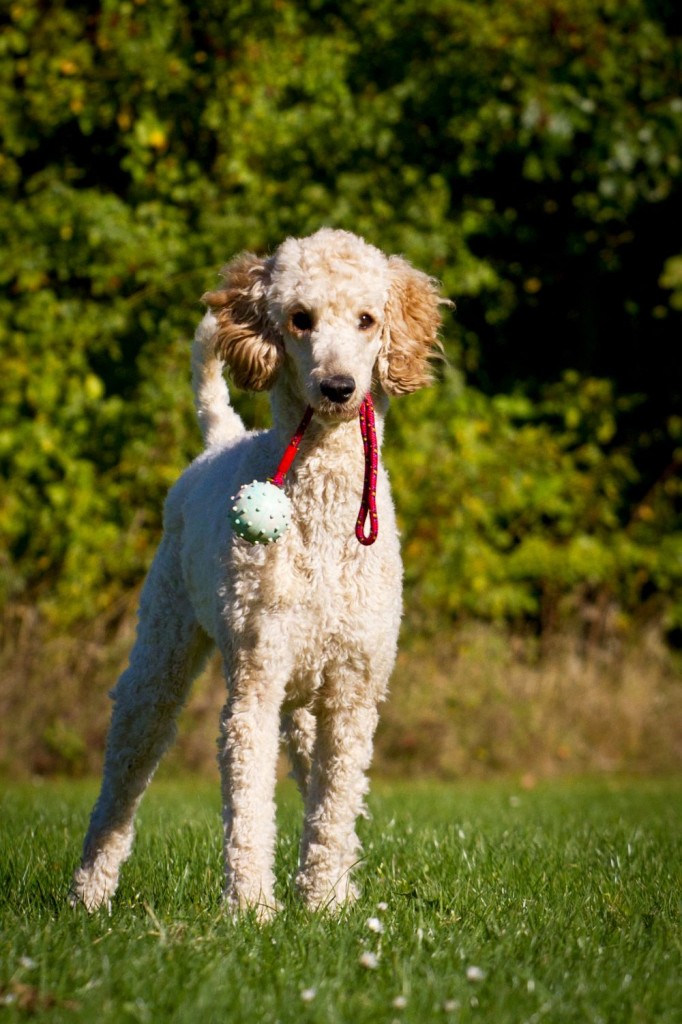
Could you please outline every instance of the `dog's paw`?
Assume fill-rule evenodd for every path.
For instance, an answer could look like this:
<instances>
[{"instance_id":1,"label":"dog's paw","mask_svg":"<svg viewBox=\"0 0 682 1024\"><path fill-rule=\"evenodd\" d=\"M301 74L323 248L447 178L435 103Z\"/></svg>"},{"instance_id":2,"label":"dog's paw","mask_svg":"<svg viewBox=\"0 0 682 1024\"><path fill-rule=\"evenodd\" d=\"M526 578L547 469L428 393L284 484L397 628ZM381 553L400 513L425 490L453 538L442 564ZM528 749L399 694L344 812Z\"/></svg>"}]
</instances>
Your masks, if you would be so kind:
<instances>
[{"instance_id":1,"label":"dog's paw","mask_svg":"<svg viewBox=\"0 0 682 1024\"><path fill-rule=\"evenodd\" d=\"M101 875L83 868L78 868L75 872L68 895L68 903L74 909L82 905L90 914L102 909L111 915L111 898L115 889L115 882L112 889L112 880Z\"/></svg>"},{"instance_id":2,"label":"dog's paw","mask_svg":"<svg viewBox=\"0 0 682 1024\"><path fill-rule=\"evenodd\" d=\"M273 897L266 897L261 893L256 896L249 895L231 890L226 890L223 894L223 905L226 912L235 922L246 915L251 915L260 925L271 921L282 908L282 904Z\"/></svg>"},{"instance_id":3,"label":"dog's paw","mask_svg":"<svg viewBox=\"0 0 682 1024\"><path fill-rule=\"evenodd\" d=\"M340 912L343 908L353 904L359 897L359 889L346 873L342 878L334 880L325 879L315 872L299 872L296 881L297 888L303 901L308 908L315 911L325 911L332 914Z\"/></svg>"}]
</instances>

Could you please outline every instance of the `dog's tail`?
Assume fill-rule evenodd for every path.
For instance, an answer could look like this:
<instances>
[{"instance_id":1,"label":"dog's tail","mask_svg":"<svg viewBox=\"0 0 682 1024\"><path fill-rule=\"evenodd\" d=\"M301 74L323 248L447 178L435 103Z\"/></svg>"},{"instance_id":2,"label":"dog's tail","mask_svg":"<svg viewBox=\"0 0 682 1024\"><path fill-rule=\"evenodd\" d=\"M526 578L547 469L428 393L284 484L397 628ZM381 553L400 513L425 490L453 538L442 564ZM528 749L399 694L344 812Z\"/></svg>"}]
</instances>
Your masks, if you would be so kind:
<instances>
[{"instance_id":1,"label":"dog's tail","mask_svg":"<svg viewBox=\"0 0 682 1024\"><path fill-rule=\"evenodd\" d=\"M203 318L197 329L192 348L191 362L192 368L192 382L196 411L206 446L224 445L245 432L245 428L241 419L231 406L228 389L223 374L223 363L215 353L215 338L216 324L215 317L209 312Z\"/></svg>"}]
</instances>

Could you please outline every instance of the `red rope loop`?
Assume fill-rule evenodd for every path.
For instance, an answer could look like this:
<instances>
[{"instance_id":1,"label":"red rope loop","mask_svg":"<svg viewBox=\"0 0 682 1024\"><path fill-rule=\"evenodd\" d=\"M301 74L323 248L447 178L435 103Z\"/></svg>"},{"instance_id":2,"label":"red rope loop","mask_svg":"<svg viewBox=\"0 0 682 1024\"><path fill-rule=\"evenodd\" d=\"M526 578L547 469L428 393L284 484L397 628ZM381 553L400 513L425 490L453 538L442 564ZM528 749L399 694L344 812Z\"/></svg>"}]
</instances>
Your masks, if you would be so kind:
<instances>
[{"instance_id":1,"label":"red rope loop","mask_svg":"<svg viewBox=\"0 0 682 1024\"><path fill-rule=\"evenodd\" d=\"M369 546L376 541L378 533L378 519L376 503L376 490L378 463L378 452L374 411L371 395L367 395L360 409L360 427L362 435L365 455L365 471L362 502L355 529L357 539L362 545ZM365 534L366 522L369 515L369 533Z\"/></svg>"},{"instance_id":2,"label":"red rope loop","mask_svg":"<svg viewBox=\"0 0 682 1024\"><path fill-rule=\"evenodd\" d=\"M284 479L294 460L298 452L301 441L313 415L314 409L310 406L308 406L298 427L287 447L276 472L270 481L275 485L281 488L284 483Z\"/></svg>"},{"instance_id":3,"label":"red rope loop","mask_svg":"<svg viewBox=\"0 0 682 1024\"><path fill-rule=\"evenodd\" d=\"M376 541L378 533L378 519L376 503L376 489L378 465L378 451L374 411L371 395L367 395L360 408L359 418L365 457L365 469L362 500L355 528L356 537L360 544L368 546ZM285 477L297 454L304 434L314 413L313 407L308 406L298 427L286 449L275 474L270 481L277 487L283 487ZM366 522L369 516L369 532L365 534Z\"/></svg>"}]
</instances>

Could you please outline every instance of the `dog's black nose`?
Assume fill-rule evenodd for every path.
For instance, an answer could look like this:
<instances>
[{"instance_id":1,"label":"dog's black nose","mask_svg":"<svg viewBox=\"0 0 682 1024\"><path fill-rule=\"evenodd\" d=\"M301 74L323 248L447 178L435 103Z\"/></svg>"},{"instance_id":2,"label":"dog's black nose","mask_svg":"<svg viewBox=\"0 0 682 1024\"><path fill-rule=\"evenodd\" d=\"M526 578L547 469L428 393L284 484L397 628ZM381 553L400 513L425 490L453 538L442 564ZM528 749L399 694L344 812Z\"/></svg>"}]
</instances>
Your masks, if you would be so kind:
<instances>
[{"instance_id":1,"label":"dog's black nose","mask_svg":"<svg viewBox=\"0 0 682 1024\"><path fill-rule=\"evenodd\" d=\"M350 398L354 392L356 386L353 378L345 375L334 375L320 380L320 390L324 397L337 404L345 404Z\"/></svg>"}]
</instances>

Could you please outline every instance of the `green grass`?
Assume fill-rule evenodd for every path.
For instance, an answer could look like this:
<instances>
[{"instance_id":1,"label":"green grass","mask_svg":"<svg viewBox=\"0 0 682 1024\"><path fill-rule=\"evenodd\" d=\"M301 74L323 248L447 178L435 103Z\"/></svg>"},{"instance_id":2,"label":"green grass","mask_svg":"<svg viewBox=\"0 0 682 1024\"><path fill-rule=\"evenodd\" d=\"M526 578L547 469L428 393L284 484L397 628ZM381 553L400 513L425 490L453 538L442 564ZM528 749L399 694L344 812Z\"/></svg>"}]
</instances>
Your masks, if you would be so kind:
<instances>
[{"instance_id":1,"label":"green grass","mask_svg":"<svg viewBox=\"0 0 682 1024\"><path fill-rule=\"evenodd\" d=\"M249 917L235 924L220 913L220 830L217 785L155 783L143 804L135 853L128 865L111 916L69 910L65 896L94 794L92 785L58 784L9 788L0 804L0 1019L8 1021L268 1022L484 1022L488 1024L631 1021L670 1024L682 1021L682 782L553 783L525 792L510 783L464 786L414 784L374 785L371 819L362 826L366 857L359 871L365 893L357 905L336 919L312 915L297 906L289 884L295 866L299 816L298 798L287 786L280 792L281 832L278 855L283 911L273 923L260 927ZM359 960L367 950L379 958L374 970ZM366 925L373 916L383 923L381 934ZM479 981L466 977L473 966L485 974Z\"/></svg>"}]
</instances>

